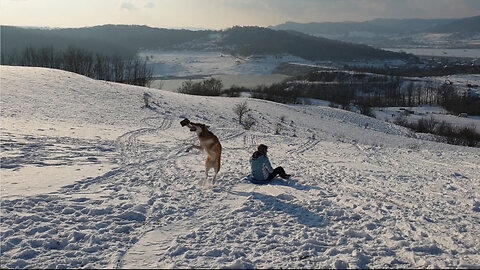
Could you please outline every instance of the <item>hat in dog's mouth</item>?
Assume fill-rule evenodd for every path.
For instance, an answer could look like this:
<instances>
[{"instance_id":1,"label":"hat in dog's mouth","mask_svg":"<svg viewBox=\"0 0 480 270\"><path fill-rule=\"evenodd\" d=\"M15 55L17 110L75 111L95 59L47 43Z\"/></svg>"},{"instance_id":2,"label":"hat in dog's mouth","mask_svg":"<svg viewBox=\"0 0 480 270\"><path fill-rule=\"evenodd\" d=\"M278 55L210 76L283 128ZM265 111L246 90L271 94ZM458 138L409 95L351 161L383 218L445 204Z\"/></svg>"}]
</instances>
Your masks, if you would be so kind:
<instances>
[{"instance_id":1,"label":"hat in dog's mouth","mask_svg":"<svg viewBox=\"0 0 480 270\"><path fill-rule=\"evenodd\" d=\"M190 122L186 117L184 120L180 121L181 126L183 127L189 124Z\"/></svg>"}]
</instances>

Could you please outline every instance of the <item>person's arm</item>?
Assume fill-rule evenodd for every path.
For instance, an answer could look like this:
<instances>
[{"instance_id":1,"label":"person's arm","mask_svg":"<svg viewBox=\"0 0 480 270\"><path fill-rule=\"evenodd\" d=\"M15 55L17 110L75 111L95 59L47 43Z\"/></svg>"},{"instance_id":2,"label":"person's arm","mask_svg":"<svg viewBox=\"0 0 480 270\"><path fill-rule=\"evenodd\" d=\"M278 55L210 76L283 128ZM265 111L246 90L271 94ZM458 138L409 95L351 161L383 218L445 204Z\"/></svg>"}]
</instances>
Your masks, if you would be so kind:
<instances>
[{"instance_id":1,"label":"person's arm","mask_svg":"<svg viewBox=\"0 0 480 270\"><path fill-rule=\"evenodd\" d=\"M268 172L271 173L274 171L273 167L272 167L270 162L267 156L263 156L265 157L264 160L264 165L267 169Z\"/></svg>"}]
</instances>

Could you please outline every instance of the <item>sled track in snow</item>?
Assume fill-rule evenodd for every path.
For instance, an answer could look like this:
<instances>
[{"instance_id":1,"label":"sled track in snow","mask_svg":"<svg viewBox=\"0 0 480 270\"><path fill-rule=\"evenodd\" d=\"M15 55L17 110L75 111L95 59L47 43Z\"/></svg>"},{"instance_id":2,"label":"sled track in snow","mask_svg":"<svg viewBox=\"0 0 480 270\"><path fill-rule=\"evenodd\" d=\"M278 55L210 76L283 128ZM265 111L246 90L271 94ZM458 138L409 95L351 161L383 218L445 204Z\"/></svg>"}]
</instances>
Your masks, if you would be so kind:
<instances>
[{"instance_id":1,"label":"sled track in snow","mask_svg":"<svg viewBox=\"0 0 480 270\"><path fill-rule=\"evenodd\" d=\"M106 155L110 158L109 154L114 152L115 146L109 141L104 141L81 139L77 139L66 137L62 137L54 138L46 136L21 136L5 133L0 136L0 146L2 153L1 169L17 169L28 165L32 165L38 167L61 166L67 166L75 164L96 164L100 163L98 158Z\"/></svg>"},{"instance_id":2,"label":"sled track in snow","mask_svg":"<svg viewBox=\"0 0 480 270\"><path fill-rule=\"evenodd\" d=\"M152 122L159 119L158 117L147 117L140 121L154 127L142 128L135 130L127 132L117 138L116 143L119 150L121 163L125 165L126 164L132 163L133 159L138 159L143 156L142 152L146 152L145 147L141 147L138 143L138 138L142 136L156 133L163 130L166 130L171 127L172 123L172 119L169 117L164 117L158 125L158 126L153 125Z\"/></svg>"},{"instance_id":3,"label":"sled track in snow","mask_svg":"<svg viewBox=\"0 0 480 270\"><path fill-rule=\"evenodd\" d=\"M218 134L215 135L219 138L220 141L226 141L234 139L243 135L244 133L245 135L245 131L237 132L228 132L220 131L219 129ZM215 131L214 133L216 133Z\"/></svg>"},{"instance_id":4,"label":"sled track in snow","mask_svg":"<svg viewBox=\"0 0 480 270\"><path fill-rule=\"evenodd\" d=\"M142 123L145 123L154 128L158 130L165 130L171 127L172 125L173 120L168 116L167 116L163 118L155 117L148 117L141 120Z\"/></svg>"},{"instance_id":5,"label":"sled track in snow","mask_svg":"<svg viewBox=\"0 0 480 270\"><path fill-rule=\"evenodd\" d=\"M218 192L206 192L201 188L197 188L193 185L183 186L183 192L186 198L193 196L196 198L204 198L200 201L194 201L182 200L175 201L175 211L184 212L184 214L176 217L184 216L182 218L169 220L167 215L160 214L156 208L162 205L154 203L137 243L141 241L141 238L149 234L155 234L154 240L155 254L159 264L155 267L166 268L165 261L169 261L169 255L172 251L171 242L179 236L187 235L193 231L201 231L208 227L210 222L219 218L227 218L236 210L237 204L240 205L237 197L231 194L232 185L214 187ZM133 254L140 251L134 250L134 243L126 251L119 255L117 268L130 268L128 254L131 250ZM176 196L169 194L172 190L168 189L161 197L170 197L177 200ZM243 200L247 200L246 196Z\"/></svg>"},{"instance_id":6,"label":"sled track in snow","mask_svg":"<svg viewBox=\"0 0 480 270\"><path fill-rule=\"evenodd\" d=\"M258 144L258 136L253 134L245 134L245 136L243 138L243 144L248 147L257 146Z\"/></svg>"},{"instance_id":7,"label":"sled track in snow","mask_svg":"<svg viewBox=\"0 0 480 270\"><path fill-rule=\"evenodd\" d=\"M295 148L287 151L287 154L302 154L316 147L320 142L319 140L308 138L308 140L304 143L297 145L299 146Z\"/></svg>"}]
</instances>

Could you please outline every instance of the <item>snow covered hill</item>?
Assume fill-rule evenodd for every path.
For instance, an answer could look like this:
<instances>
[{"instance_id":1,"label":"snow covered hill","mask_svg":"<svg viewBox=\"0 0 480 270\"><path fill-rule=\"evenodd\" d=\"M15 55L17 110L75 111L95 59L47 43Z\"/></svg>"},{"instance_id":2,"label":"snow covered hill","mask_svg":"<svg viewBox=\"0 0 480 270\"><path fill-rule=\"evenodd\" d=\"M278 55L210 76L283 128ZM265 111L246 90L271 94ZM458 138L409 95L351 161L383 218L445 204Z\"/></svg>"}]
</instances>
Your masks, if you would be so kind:
<instances>
[{"instance_id":1,"label":"snow covered hill","mask_svg":"<svg viewBox=\"0 0 480 270\"><path fill-rule=\"evenodd\" d=\"M442 144L419 139L405 128L350 112L326 107L281 104L247 98L202 97L94 80L68 72L39 68L1 66L1 226L0 268L368 268L476 268L480 267L480 149ZM194 122L207 123L223 145L222 165L216 185L201 186L205 154L198 151L185 152L188 146L197 142L196 136L178 123L185 117ZM269 145L269 156L274 166L284 166L293 176L290 181L275 180L271 185L257 186L243 179L249 172L249 158L259 143ZM257 123L250 132L241 128L232 109L234 105L246 100ZM142 95L146 90L153 95L153 108L143 108ZM279 134L273 134L279 121L282 127Z\"/></svg>"}]
</instances>

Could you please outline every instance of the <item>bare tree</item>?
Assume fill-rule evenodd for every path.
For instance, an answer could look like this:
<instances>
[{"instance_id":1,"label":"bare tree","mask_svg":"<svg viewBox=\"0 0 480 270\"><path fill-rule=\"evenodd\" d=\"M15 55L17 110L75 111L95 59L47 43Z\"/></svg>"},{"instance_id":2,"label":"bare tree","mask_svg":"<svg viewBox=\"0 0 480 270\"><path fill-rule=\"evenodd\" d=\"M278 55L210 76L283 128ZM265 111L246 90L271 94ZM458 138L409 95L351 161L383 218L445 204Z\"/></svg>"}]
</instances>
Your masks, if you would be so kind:
<instances>
[{"instance_id":1,"label":"bare tree","mask_svg":"<svg viewBox=\"0 0 480 270\"><path fill-rule=\"evenodd\" d=\"M211 96L217 96L220 94L223 87L223 84L221 80L213 78L209 78L211 79L204 79L202 83L203 83L203 87L206 95Z\"/></svg>"},{"instance_id":2,"label":"bare tree","mask_svg":"<svg viewBox=\"0 0 480 270\"><path fill-rule=\"evenodd\" d=\"M243 125L242 119L244 115L251 111L250 107L249 109L248 106L247 101L244 101L244 102L236 104L233 109L234 113L239 116L239 124Z\"/></svg>"},{"instance_id":3,"label":"bare tree","mask_svg":"<svg viewBox=\"0 0 480 270\"><path fill-rule=\"evenodd\" d=\"M375 117L373 112L372 107L369 101L367 100L360 100L357 105L357 106L359 109L361 114L372 117Z\"/></svg>"},{"instance_id":4,"label":"bare tree","mask_svg":"<svg viewBox=\"0 0 480 270\"><path fill-rule=\"evenodd\" d=\"M413 82L410 82L407 87L406 92L407 90L407 102L408 106L412 106L413 100L414 86Z\"/></svg>"},{"instance_id":5,"label":"bare tree","mask_svg":"<svg viewBox=\"0 0 480 270\"><path fill-rule=\"evenodd\" d=\"M180 93L187 94L192 94L192 90L194 85L194 83L190 78L189 80L182 82L182 85L176 90Z\"/></svg>"}]
</instances>

